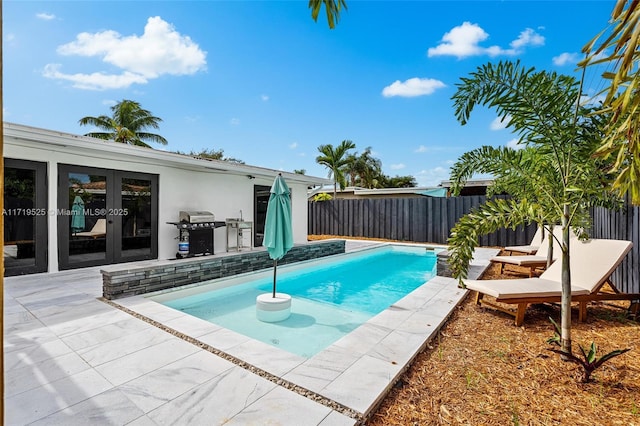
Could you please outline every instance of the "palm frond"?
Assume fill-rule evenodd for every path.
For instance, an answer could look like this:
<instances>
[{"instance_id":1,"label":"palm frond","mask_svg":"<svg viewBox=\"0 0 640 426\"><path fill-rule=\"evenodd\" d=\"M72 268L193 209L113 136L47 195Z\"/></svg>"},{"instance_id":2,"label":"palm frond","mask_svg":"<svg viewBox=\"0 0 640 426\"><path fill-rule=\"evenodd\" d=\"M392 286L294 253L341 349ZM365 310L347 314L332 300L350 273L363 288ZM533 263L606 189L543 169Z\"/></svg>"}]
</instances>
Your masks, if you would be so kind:
<instances>
[{"instance_id":1,"label":"palm frond","mask_svg":"<svg viewBox=\"0 0 640 426\"><path fill-rule=\"evenodd\" d=\"M347 5L346 0L309 0L308 6L311 10L312 19L317 22L318 17L323 4L326 12L327 20L330 29L334 29L336 24L339 22L340 16L342 9L347 10Z\"/></svg>"},{"instance_id":2,"label":"palm frond","mask_svg":"<svg viewBox=\"0 0 640 426\"><path fill-rule=\"evenodd\" d=\"M519 225L530 224L533 219L542 215L539 210L540 206L530 203L526 200L502 199L497 199L488 201L461 218L452 229L448 241L449 263L454 278L458 278L462 284L463 279L467 278L469 263L473 257L473 253L479 242L479 237L506 227L514 228Z\"/></svg>"}]
</instances>

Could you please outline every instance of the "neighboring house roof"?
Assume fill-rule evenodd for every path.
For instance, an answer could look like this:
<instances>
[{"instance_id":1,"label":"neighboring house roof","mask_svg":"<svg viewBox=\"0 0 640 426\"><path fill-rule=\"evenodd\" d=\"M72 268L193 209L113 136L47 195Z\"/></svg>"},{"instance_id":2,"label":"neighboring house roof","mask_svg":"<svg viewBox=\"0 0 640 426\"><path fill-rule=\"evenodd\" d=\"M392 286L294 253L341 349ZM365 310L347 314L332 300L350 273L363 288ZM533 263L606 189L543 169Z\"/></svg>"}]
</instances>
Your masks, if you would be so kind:
<instances>
[{"instance_id":1,"label":"neighboring house roof","mask_svg":"<svg viewBox=\"0 0 640 426\"><path fill-rule=\"evenodd\" d=\"M494 178L483 178L481 179L470 179L465 182L464 187L487 187L494 183ZM446 188L450 188L453 186L453 182L450 180L442 180L439 186Z\"/></svg>"},{"instance_id":2,"label":"neighboring house roof","mask_svg":"<svg viewBox=\"0 0 640 426\"><path fill-rule=\"evenodd\" d=\"M161 164L189 170L203 170L254 177L264 177L273 178L275 174L281 173L288 182L302 183L309 186L316 185L324 185L333 182L328 179L287 172L278 170L219 160L213 160L198 158L187 155L142 147L135 146L83 136L12 123L4 122L4 129L5 143L10 142L9 138L13 138L25 144L33 143L75 148L82 150L124 155L135 158L142 163Z\"/></svg>"},{"instance_id":3,"label":"neighboring house roof","mask_svg":"<svg viewBox=\"0 0 640 426\"><path fill-rule=\"evenodd\" d=\"M487 188L493 184L494 180L493 178L488 177L486 178L480 178L467 180L461 190L459 195L463 196L474 195L486 195ZM454 183L450 180L442 180L440 186L448 191L448 195L451 196L451 189Z\"/></svg>"},{"instance_id":4,"label":"neighboring house roof","mask_svg":"<svg viewBox=\"0 0 640 426\"><path fill-rule=\"evenodd\" d=\"M343 190L338 190L337 194L342 197L349 196L352 198L363 197L363 198L393 196L393 197L404 196L421 196L444 197L447 192L445 188L423 187L395 188L386 188L370 189L358 187L347 187ZM315 189L308 194L310 198L319 193L324 193L333 194L333 186L329 187L323 187Z\"/></svg>"}]
</instances>

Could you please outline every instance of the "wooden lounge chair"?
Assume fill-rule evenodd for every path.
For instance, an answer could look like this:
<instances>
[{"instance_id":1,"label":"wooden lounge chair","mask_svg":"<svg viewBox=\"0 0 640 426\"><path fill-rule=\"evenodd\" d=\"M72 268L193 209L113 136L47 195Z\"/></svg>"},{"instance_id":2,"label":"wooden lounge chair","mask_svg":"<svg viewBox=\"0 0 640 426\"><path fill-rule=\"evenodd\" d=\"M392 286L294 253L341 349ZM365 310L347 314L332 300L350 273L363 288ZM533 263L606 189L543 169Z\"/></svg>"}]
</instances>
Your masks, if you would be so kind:
<instances>
[{"instance_id":1,"label":"wooden lounge chair","mask_svg":"<svg viewBox=\"0 0 640 426\"><path fill-rule=\"evenodd\" d=\"M528 255L534 255L539 249L541 244L544 240L544 235L546 235L546 231L543 232L543 227L538 227L529 245L508 246L503 249L509 253L509 255L513 254L514 252L521 253Z\"/></svg>"},{"instance_id":2,"label":"wooden lounge chair","mask_svg":"<svg viewBox=\"0 0 640 426\"><path fill-rule=\"evenodd\" d=\"M81 237L90 237L95 239L100 237L104 237L106 234L106 219L102 218L97 220L95 224L90 231L86 231L80 232L73 234L74 236Z\"/></svg>"},{"instance_id":3,"label":"wooden lounge chair","mask_svg":"<svg viewBox=\"0 0 640 426\"><path fill-rule=\"evenodd\" d=\"M608 278L620 264L632 247L632 242L621 240L594 239L583 242L574 238L570 243L571 280L572 302L579 302L579 321L585 321L587 303L599 300L627 300L632 301L630 309L637 314L640 297L640 293L621 293ZM515 317L515 323L518 327L523 322L526 308L530 304L561 301L562 291L561 276L563 263L559 261L554 263L538 278L531 278L496 280L464 280L465 285L468 289L477 291L476 303L493 307ZM496 302L518 305L515 312L507 308L484 299L484 295L493 296ZM608 293L603 290L605 283L612 289Z\"/></svg>"},{"instance_id":4,"label":"wooden lounge chair","mask_svg":"<svg viewBox=\"0 0 640 426\"><path fill-rule=\"evenodd\" d=\"M492 262L501 264L500 273L503 273L505 265L509 264L529 268L529 277L533 277L537 268L544 268L547 266L549 246L548 239L550 236L549 232L547 231L542 239L540 247L535 255L531 254L504 256L495 256L489 260ZM562 228L559 226L555 226L553 231L555 236L552 262L560 256L561 252L560 244L558 242L562 237ZM570 236L572 240L577 240L575 233L571 232Z\"/></svg>"}]
</instances>

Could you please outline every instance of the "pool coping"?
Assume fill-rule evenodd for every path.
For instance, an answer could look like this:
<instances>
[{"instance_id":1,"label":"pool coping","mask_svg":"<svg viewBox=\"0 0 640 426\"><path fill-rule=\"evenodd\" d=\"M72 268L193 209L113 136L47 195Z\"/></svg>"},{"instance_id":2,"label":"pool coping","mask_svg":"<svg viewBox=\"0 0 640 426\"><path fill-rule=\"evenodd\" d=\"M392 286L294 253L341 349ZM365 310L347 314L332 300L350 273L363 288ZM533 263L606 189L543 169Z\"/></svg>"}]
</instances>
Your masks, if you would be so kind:
<instances>
[{"instance_id":1,"label":"pool coping","mask_svg":"<svg viewBox=\"0 0 640 426\"><path fill-rule=\"evenodd\" d=\"M402 373L409 367L415 356L424 349L469 291L459 288L456 279L436 276L388 308L311 358L302 357L178 311L153 301L142 295L108 301L113 306L120 307L134 315L233 362L282 386L328 406L359 421L364 421L378 405ZM477 248L470 270L470 278L477 278L489 264L489 259L497 253L498 249ZM378 243L353 247L350 252L391 244L402 245L404 243ZM406 244L412 246L437 247L432 245Z\"/></svg>"}]
</instances>

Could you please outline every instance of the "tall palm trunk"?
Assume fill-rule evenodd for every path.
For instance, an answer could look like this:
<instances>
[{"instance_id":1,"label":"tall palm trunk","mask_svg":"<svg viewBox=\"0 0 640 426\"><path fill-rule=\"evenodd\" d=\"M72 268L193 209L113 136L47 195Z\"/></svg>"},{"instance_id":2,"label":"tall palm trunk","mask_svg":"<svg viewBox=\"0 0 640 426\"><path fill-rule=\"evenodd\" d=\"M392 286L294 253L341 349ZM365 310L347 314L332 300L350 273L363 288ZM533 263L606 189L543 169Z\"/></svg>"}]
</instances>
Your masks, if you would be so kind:
<instances>
[{"instance_id":1,"label":"tall palm trunk","mask_svg":"<svg viewBox=\"0 0 640 426\"><path fill-rule=\"evenodd\" d=\"M549 236L547 240L548 247L547 254L547 261L546 268L550 267L554 259L554 252L553 254L555 243L554 224L551 224L549 228Z\"/></svg>"},{"instance_id":2,"label":"tall palm trunk","mask_svg":"<svg viewBox=\"0 0 640 426\"><path fill-rule=\"evenodd\" d=\"M564 203L562 221L562 242L561 246L562 254L562 273L561 277L562 285L561 310L561 348L563 352L571 353L571 286L570 261L570 228L569 224L570 212L570 207L568 203Z\"/></svg>"}]
</instances>

